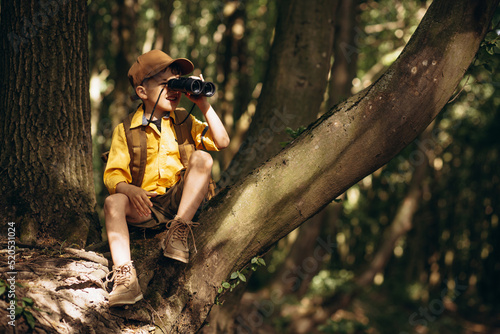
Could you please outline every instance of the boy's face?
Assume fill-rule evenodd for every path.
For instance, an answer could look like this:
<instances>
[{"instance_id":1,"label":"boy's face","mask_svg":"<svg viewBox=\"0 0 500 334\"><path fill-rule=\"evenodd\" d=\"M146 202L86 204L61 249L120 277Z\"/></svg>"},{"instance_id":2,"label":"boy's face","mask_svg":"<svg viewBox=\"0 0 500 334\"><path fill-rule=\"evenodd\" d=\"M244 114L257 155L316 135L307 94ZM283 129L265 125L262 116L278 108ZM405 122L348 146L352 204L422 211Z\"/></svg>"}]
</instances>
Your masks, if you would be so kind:
<instances>
[{"instance_id":1,"label":"boy's face","mask_svg":"<svg viewBox=\"0 0 500 334\"><path fill-rule=\"evenodd\" d=\"M169 67L165 71L161 72L153 77L148 79L140 86L136 87L136 92L143 101L146 107L146 110L150 112L156 102L161 91L161 95L155 110L166 112L167 111L174 111L179 104L181 97L181 92L175 91L170 91L166 85L167 81L173 78L178 78L180 74L174 74Z\"/></svg>"}]
</instances>

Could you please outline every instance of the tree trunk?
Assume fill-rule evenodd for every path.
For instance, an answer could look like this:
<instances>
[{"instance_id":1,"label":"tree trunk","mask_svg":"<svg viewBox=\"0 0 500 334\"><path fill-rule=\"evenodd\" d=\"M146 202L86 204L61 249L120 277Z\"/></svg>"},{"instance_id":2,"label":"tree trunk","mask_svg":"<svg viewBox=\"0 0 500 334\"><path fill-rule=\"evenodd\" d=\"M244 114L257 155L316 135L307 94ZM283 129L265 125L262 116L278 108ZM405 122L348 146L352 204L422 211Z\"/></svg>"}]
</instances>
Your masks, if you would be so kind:
<instances>
[{"instance_id":1,"label":"tree trunk","mask_svg":"<svg viewBox=\"0 0 500 334\"><path fill-rule=\"evenodd\" d=\"M351 96L352 81L356 76L358 52L359 48L358 41L360 31L356 29L357 25L357 18L358 0L345 0L340 2L340 5L337 11L335 28L334 51L334 62L332 66L328 91L329 95L327 106L330 108L341 101Z\"/></svg>"},{"instance_id":2,"label":"tree trunk","mask_svg":"<svg viewBox=\"0 0 500 334\"><path fill-rule=\"evenodd\" d=\"M342 205L334 204L331 211L326 208L300 227L299 234L281 268L276 275L272 290L277 291L283 295L295 294L300 298L307 290L312 279L321 269L323 256L318 256L320 244L318 242L321 232L326 224L334 225L340 215ZM335 14L335 34L333 50L334 62L331 69L328 91L328 106L333 106L351 95L352 81L356 77L357 61L357 53L351 51L357 48L357 37L356 23L357 15L356 11L358 4L358 0L339 1Z\"/></svg>"},{"instance_id":3,"label":"tree trunk","mask_svg":"<svg viewBox=\"0 0 500 334\"><path fill-rule=\"evenodd\" d=\"M1 12L1 25L0 86L1 102L0 124L2 135L0 140L1 192L0 206L2 222L15 222L22 241L32 243L37 241L52 242L56 241L85 245L88 235L92 242L100 238L98 219L94 209L95 199L92 171L92 147L91 143L86 1L55 0L49 2L29 1L4 3Z\"/></svg>"},{"instance_id":4,"label":"tree trunk","mask_svg":"<svg viewBox=\"0 0 500 334\"><path fill-rule=\"evenodd\" d=\"M170 17L174 9L174 0L166 0L168 1L161 0L157 0L155 5L158 9L161 14L159 19L157 20L156 25L157 26L156 37L153 49L159 49L164 51L168 54L170 54L170 45L172 38L172 29L170 25Z\"/></svg>"},{"instance_id":5,"label":"tree trunk","mask_svg":"<svg viewBox=\"0 0 500 334\"><path fill-rule=\"evenodd\" d=\"M225 6L232 9L224 11L224 16L223 23L225 28L221 42L217 46L217 77L223 78L219 86L218 100L219 110L221 114L221 118L231 138L234 138L234 128L237 121L245 111L251 98L253 88L251 87L251 83L247 61L248 52L247 47L247 39L244 34L249 34L247 24L247 15L245 6L239 1L230 1ZM231 160L233 155L231 149L226 149L219 154L222 159L222 166L226 167Z\"/></svg>"},{"instance_id":6,"label":"tree trunk","mask_svg":"<svg viewBox=\"0 0 500 334\"><path fill-rule=\"evenodd\" d=\"M333 42L333 28L335 0L324 0L308 1L293 0L279 2L278 17L274 39L270 54L269 66L256 111L246 137L228 168L223 174L219 183L223 187L233 183L243 177L259 164L276 154L281 148L280 143L291 140L284 130L288 127L295 130L301 126L306 126L316 119L325 92Z\"/></svg>"}]
</instances>

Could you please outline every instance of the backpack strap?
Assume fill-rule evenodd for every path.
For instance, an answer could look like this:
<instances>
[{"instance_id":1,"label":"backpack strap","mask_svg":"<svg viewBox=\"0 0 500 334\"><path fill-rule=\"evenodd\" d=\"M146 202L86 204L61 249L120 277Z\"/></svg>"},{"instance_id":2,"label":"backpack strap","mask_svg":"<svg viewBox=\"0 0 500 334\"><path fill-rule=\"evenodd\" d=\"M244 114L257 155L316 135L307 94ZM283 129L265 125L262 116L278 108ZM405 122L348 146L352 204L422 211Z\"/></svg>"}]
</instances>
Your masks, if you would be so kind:
<instances>
[{"instance_id":1,"label":"backpack strap","mask_svg":"<svg viewBox=\"0 0 500 334\"><path fill-rule=\"evenodd\" d=\"M147 160L147 139L144 126L136 127L138 128L131 129L131 120L133 117L134 113L125 118L123 122L130 158L131 159L129 165L132 178L132 184L141 187L145 172Z\"/></svg>"},{"instance_id":2,"label":"backpack strap","mask_svg":"<svg viewBox=\"0 0 500 334\"><path fill-rule=\"evenodd\" d=\"M207 151L207 149L204 143L204 140L205 136L209 129L209 126L207 125L202 132L201 137L201 143L204 150Z\"/></svg>"},{"instance_id":3,"label":"backpack strap","mask_svg":"<svg viewBox=\"0 0 500 334\"><path fill-rule=\"evenodd\" d=\"M181 163L187 169L190 156L195 150L195 143L193 138L191 134L192 122L192 118L187 115L187 111L183 108L179 108L175 110L175 118L178 120L185 120L184 122L177 124L173 123L178 145Z\"/></svg>"},{"instance_id":4,"label":"backpack strap","mask_svg":"<svg viewBox=\"0 0 500 334\"><path fill-rule=\"evenodd\" d=\"M144 176L147 160L147 144L146 127L142 126L131 129L131 122L134 112L124 119L123 124L129 152L131 159L129 164L132 177L132 184L141 187ZM182 108L178 108L175 112L176 120L186 120L179 124L173 123L179 151L181 162L186 169L188 167L188 163L192 153L196 150L195 142L191 134L192 123L192 119L188 114L186 110ZM208 200L215 195L215 184L211 177L206 198ZM208 129L207 125L202 134L203 138L208 130ZM205 146L202 139L203 148Z\"/></svg>"}]
</instances>

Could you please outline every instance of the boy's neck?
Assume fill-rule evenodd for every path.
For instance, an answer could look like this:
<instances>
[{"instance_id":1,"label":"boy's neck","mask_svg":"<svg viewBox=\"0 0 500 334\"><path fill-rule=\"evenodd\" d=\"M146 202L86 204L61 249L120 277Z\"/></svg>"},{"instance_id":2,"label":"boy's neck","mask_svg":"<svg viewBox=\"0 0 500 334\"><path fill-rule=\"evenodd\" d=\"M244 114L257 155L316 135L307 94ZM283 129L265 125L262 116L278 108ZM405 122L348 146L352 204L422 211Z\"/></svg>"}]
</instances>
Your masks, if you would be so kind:
<instances>
[{"instance_id":1,"label":"boy's neck","mask_svg":"<svg viewBox=\"0 0 500 334\"><path fill-rule=\"evenodd\" d=\"M158 105L154 111L154 114L152 119L153 121L159 119L160 119L164 116L169 113L168 111L160 110L158 109ZM144 114L147 119L149 119L150 116L154 106L147 106L145 103L143 106Z\"/></svg>"}]
</instances>

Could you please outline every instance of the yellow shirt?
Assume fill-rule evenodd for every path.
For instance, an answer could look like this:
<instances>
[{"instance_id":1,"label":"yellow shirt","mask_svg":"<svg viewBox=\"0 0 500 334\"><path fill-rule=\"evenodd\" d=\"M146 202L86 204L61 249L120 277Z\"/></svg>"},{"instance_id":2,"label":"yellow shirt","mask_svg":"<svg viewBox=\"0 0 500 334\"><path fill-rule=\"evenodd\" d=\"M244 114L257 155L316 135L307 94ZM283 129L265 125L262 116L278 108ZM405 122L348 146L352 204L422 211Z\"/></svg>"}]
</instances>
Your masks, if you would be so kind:
<instances>
[{"instance_id":1,"label":"yellow shirt","mask_svg":"<svg viewBox=\"0 0 500 334\"><path fill-rule=\"evenodd\" d=\"M173 112L170 116L163 116L161 123L161 133L154 123L150 123L146 129L147 145L147 161L144 178L141 187L147 191L163 194L180 179L180 172L184 167L181 162L176 140L175 131L172 122L172 117L175 123L183 120L176 120ZM123 122L114 129L111 146L107 163L103 178L106 186L110 194L114 194L118 183L123 182L132 183L132 177L130 171L130 158ZM194 116L190 115L192 122L191 134L195 142L197 150L202 148L201 135L207 124L198 120ZM144 112L141 105L134 115L131 122L131 128L140 127L143 123L143 116ZM207 150L217 151L218 149L213 140L210 128L203 138L203 143Z\"/></svg>"}]
</instances>

